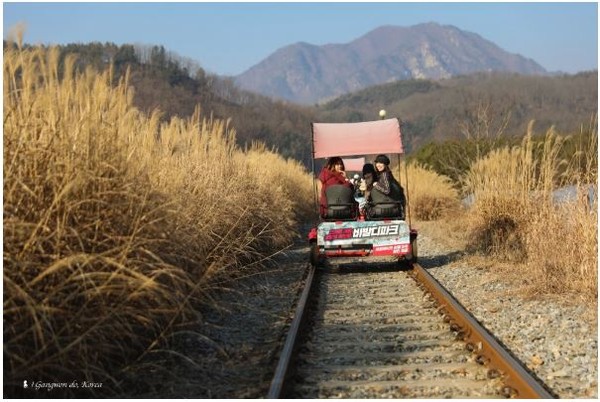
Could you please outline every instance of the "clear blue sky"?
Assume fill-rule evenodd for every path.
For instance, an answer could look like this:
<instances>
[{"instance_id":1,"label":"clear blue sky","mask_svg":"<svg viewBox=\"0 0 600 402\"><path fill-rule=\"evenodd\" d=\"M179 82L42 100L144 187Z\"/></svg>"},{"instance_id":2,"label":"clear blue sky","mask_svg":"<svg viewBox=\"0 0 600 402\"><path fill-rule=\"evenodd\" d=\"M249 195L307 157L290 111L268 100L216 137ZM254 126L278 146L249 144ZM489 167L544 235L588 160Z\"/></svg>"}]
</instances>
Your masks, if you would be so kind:
<instances>
[{"instance_id":1,"label":"clear blue sky","mask_svg":"<svg viewBox=\"0 0 600 402\"><path fill-rule=\"evenodd\" d=\"M207 71L222 75L236 75L256 64L281 47L301 41L317 45L347 43L382 25L410 26L426 22L435 22L476 33L507 51L531 58L550 71L576 72L598 68L598 4L594 2L572 3L419 3L306 3L184 3L86 3L29 3L3 2L3 29L5 39L9 28L20 22L26 23L25 42L32 44L57 44L99 42L112 42L118 45L125 44L161 45L180 56L194 60Z\"/></svg>"}]
</instances>

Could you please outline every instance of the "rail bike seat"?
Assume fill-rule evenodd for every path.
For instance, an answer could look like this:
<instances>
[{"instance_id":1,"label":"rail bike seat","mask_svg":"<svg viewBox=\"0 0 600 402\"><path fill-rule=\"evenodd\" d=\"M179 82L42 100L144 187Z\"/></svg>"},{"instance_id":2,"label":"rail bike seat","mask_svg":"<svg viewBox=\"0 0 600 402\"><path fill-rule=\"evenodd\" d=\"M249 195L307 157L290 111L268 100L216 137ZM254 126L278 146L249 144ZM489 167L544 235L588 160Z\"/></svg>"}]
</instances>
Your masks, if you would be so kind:
<instances>
[{"instance_id":1,"label":"rail bike seat","mask_svg":"<svg viewBox=\"0 0 600 402\"><path fill-rule=\"evenodd\" d=\"M371 200L366 209L366 216L368 220L385 219L392 219L390 218L405 220L404 204L401 200L397 200L374 189L371 193Z\"/></svg>"},{"instance_id":2,"label":"rail bike seat","mask_svg":"<svg viewBox=\"0 0 600 402\"><path fill-rule=\"evenodd\" d=\"M325 190L327 208L321 213L321 217L325 220L351 220L356 219L358 210L357 205L353 196L353 189L349 187L341 185L332 185Z\"/></svg>"},{"instance_id":3,"label":"rail bike seat","mask_svg":"<svg viewBox=\"0 0 600 402\"><path fill-rule=\"evenodd\" d=\"M397 219L404 220L405 218L402 206L400 202L395 202L393 203L384 203L370 204L366 211L367 211L367 219L371 220L382 219Z\"/></svg>"}]
</instances>

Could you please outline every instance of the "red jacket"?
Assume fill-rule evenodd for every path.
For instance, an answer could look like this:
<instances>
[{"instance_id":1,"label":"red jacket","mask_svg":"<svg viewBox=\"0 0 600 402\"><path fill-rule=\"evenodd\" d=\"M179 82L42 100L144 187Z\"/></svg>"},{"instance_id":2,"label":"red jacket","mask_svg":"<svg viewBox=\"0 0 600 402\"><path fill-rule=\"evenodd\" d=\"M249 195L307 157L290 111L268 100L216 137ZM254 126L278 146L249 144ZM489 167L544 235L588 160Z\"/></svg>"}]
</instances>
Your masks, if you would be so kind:
<instances>
[{"instance_id":1,"label":"red jacket","mask_svg":"<svg viewBox=\"0 0 600 402\"><path fill-rule=\"evenodd\" d=\"M321 214L327 210L327 202L325 192L328 187L332 185L341 184L348 187L352 188L352 184L340 173L323 168L323 169L319 175L319 178L322 184L321 190L320 203Z\"/></svg>"}]
</instances>

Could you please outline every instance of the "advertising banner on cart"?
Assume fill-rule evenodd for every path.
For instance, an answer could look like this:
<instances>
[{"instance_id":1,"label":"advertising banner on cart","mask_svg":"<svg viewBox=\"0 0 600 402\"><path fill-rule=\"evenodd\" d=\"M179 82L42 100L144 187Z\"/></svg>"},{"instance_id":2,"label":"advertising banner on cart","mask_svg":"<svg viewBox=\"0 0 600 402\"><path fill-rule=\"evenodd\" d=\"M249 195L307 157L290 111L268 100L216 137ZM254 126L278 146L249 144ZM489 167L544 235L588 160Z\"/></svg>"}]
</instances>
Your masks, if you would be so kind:
<instances>
[{"instance_id":1,"label":"advertising banner on cart","mask_svg":"<svg viewBox=\"0 0 600 402\"><path fill-rule=\"evenodd\" d=\"M326 249L350 247L364 245L372 245L374 255L379 251L385 254L399 253L408 251L408 247L402 247L410 244L410 232L408 224L405 221L395 220L389 221L359 221L337 222L323 222L318 226L317 235L317 244L324 247Z\"/></svg>"}]
</instances>

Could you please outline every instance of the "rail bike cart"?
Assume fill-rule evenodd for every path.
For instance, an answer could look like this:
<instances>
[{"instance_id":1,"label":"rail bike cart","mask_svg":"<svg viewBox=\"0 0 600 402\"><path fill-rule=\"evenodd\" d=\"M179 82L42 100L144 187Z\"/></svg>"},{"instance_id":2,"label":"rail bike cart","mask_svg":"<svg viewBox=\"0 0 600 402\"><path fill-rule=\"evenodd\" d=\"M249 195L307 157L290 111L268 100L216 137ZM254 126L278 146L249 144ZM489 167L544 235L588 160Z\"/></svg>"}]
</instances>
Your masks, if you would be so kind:
<instances>
[{"instance_id":1,"label":"rail bike cart","mask_svg":"<svg viewBox=\"0 0 600 402\"><path fill-rule=\"evenodd\" d=\"M385 257L389 260L408 263L409 266L417 260L417 231L411 228L408 204L408 199L405 208L399 203L388 200L376 200L373 192L373 201L369 206L370 213L366 215L362 214L357 206L360 200L352 190L345 186L331 186L326 189L327 211L319 211L319 223L309 231L308 237L310 248L310 261L312 265L319 266L331 259L342 257L351 257L365 262L374 257ZM398 171L400 167L399 159L403 152L400 123L397 118L354 123L312 123L313 176L315 183L315 204L319 210L319 192L317 186L318 179L315 175L315 159L338 156L347 161L346 157L363 157L363 161L372 162L376 154L397 155ZM400 173L393 174L400 182ZM405 221L408 215L409 222Z\"/></svg>"}]
</instances>

